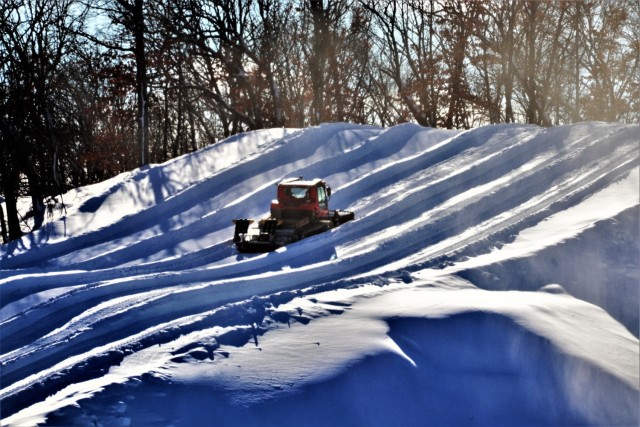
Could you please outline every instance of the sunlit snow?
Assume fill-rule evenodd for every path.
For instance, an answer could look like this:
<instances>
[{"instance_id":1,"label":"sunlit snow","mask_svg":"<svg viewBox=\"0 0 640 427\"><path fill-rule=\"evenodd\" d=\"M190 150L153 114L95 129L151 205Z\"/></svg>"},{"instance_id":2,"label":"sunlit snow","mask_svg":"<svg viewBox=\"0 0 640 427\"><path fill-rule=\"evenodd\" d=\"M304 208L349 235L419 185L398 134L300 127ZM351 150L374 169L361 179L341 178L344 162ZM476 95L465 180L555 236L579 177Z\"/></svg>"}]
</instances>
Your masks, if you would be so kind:
<instances>
[{"instance_id":1,"label":"sunlit snow","mask_svg":"<svg viewBox=\"0 0 640 427\"><path fill-rule=\"evenodd\" d=\"M160 165L151 165L63 195L67 211L56 211L39 231L0 247L1 425L153 425L157 426L240 425L493 425L639 425L640 421L639 303L640 299L640 125L590 123L548 128L525 125L487 126L462 132L422 128L411 123L387 128L340 123L304 129L276 129L245 133ZM333 188L332 207L356 211L356 219L328 232L266 254L240 255L232 245L233 218L266 216L280 179L299 176L324 178Z\"/></svg>"}]
</instances>

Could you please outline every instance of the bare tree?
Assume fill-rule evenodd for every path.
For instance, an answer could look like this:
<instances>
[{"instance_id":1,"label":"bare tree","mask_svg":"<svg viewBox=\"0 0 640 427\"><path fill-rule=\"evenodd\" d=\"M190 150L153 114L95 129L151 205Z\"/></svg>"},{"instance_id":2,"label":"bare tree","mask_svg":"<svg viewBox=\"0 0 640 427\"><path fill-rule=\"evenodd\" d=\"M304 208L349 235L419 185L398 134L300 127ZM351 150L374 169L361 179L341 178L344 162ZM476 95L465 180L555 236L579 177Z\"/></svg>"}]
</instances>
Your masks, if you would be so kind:
<instances>
[{"instance_id":1,"label":"bare tree","mask_svg":"<svg viewBox=\"0 0 640 427\"><path fill-rule=\"evenodd\" d=\"M133 89L136 97L137 111L136 117L137 127L137 138L139 153L139 166L148 164L149 142L149 89L147 69L147 20L144 0L102 0L93 2L87 2L87 7L91 8L99 14L108 17L111 23L120 28L120 32L113 33L100 28L97 35L94 31L85 31L81 34L94 43L107 49L133 55L135 66L135 80Z\"/></svg>"},{"instance_id":2,"label":"bare tree","mask_svg":"<svg viewBox=\"0 0 640 427\"><path fill-rule=\"evenodd\" d=\"M431 0L422 0L408 3L389 1L380 2L367 0L360 3L374 16L377 27L371 36L376 46L376 52L381 59L382 71L394 81L399 98L411 113L414 120L425 126L436 126L438 118L438 107L440 100L440 89L442 85L441 62L441 41L436 32L435 19L437 12L435 2Z\"/></svg>"},{"instance_id":3,"label":"bare tree","mask_svg":"<svg viewBox=\"0 0 640 427\"><path fill-rule=\"evenodd\" d=\"M475 101L475 96L471 93L467 78L467 67L465 62L469 56L468 52L472 33L478 26L479 18L484 11L482 2L466 2L459 0L448 0L443 3L443 12L437 23L442 27L443 49L449 53L442 58L446 66L448 107L444 121L444 127L451 129L470 128L468 113L469 104Z\"/></svg>"},{"instance_id":4,"label":"bare tree","mask_svg":"<svg viewBox=\"0 0 640 427\"><path fill-rule=\"evenodd\" d=\"M0 125L2 129L2 159L5 166L0 179L7 206L9 239L14 239L22 235L15 203L23 188L20 176L24 175L28 179L26 192L32 199L33 229L39 228L43 224L45 207L44 198L62 192L64 179L61 175L60 158L64 155L59 148L62 140L59 136L68 124L60 116L65 112L58 109L57 92L65 78L62 72L62 64L75 45L75 35L83 17L82 9L74 8L72 0L49 2L42 0L19 1L3 0L1 5L0 34L1 76Z\"/></svg>"},{"instance_id":5,"label":"bare tree","mask_svg":"<svg viewBox=\"0 0 640 427\"><path fill-rule=\"evenodd\" d=\"M120 21L128 31L132 34L133 40L133 46L129 47L133 51L136 67L136 90L138 109L137 115L138 125L138 139L140 150L140 165L145 165L148 163L149 141L148 132L149 126L148 83L147 68L146 45L145 35L146 31L145 14L143 0L116 0L118 6L116 9L121 17Z\"/></svg>"},{"instance_id":6,"label":"bare tree","mask_svg":"<svg viewBox=\"0 0 640 427\"><path fill-rule=\"evenodd\" d=\"M585 117L591 120L617 121L622 119L638 122L639 115L640 73L640 31L638 27L640 23L640 4L636 1L614 3L604 2L585 3L582 7L585 31L583 35L585 41L583 66L588 78L584 88L586 92L583 99Z\"/></svg>"}]
</instances>

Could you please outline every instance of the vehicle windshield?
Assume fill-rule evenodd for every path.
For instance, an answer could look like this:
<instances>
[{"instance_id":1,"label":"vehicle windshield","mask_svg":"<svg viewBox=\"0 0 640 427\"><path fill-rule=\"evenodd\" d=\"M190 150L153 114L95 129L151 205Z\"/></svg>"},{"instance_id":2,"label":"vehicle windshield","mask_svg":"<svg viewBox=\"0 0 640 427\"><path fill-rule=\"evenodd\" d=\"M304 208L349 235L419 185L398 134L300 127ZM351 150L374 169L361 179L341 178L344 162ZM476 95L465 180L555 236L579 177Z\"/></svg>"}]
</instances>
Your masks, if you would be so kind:
<instances>
[{"instance_id":1,"label":"vehicle windshield","mask_svg":"<svg viewBox=\"0 0 640 427\"><path fill-rule=\"evenodd\" d=\"M307 196L308 188L306 187L289 187L285 190L285 194L290 197L298 199L303 199Z\"/></svg>"}]
</instances>

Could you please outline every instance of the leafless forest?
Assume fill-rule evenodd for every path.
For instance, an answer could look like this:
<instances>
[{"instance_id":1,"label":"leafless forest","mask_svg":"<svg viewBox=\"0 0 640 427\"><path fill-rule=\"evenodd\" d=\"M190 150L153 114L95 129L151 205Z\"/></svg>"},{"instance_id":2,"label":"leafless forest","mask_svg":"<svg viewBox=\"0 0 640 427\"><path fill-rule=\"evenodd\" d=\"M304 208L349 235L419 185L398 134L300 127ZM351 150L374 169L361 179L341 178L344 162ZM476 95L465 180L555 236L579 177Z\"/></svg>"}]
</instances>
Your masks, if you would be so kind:
<instances>
[{"instance_id":1,"label":"leafless forest","mask_svg":"<svg viewBox=\"0 0 640 427\"><path fill-rule=\"evenodd\" d=\"M4 243L23 234L25 218L17 212L16 199L26 196L32 197L31 228L39 228L48 209L61 205L60 195L68 188L97 182L138 166L159 162L198 149L239 132L272 127L300 127L340 121L387 126L410 121L426 126L459 129L498 123L526 123L549 126L586 121L638 122L640 117L640 1L565 1L347 0L0 0L0 138L1 142L0 193L6 204L0 216Z\"/></svg>"}]
</instances>

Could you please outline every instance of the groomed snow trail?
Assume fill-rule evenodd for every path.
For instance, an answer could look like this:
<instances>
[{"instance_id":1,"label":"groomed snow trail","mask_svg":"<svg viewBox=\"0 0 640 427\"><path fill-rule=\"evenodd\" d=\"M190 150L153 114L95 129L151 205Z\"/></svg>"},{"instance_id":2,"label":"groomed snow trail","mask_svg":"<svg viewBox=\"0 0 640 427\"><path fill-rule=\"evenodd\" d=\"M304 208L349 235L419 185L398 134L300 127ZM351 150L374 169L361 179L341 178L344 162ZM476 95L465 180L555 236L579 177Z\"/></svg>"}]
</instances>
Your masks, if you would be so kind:
<instances>
[{"instance_id":1,"label":"groomed snow trail","mask_svg":"<svg viewBox=\"0 0 640 427\"><path fill-rule=\"evenodd\" d=\"M487 126L463 132L426 129L410 123L386 129L348 124L329 124L302 130L273 130L243 134L199 152L111 179L107 184L77 192L67 217L48 223L42 230L0 248L0 308L2 387L0 394L4 418L77 381L99 377L128 354L207 327L233 325L246 320L225 317L225 307L251 298L317 286L346 287L380 276L400 277L413 272L459 265L459 272L466 268L463 261L476 259L513 240L521 232L558 217L598 195L613 191L616 185L638 188L640 126L591 123L545 129L520 125ZM289 176L322 177L333 187L332 207L353 210L357 219L340 227L269 254L245 256L237 253L230 240L233 233L232 218L265 216L279 180ZM585 228L638 207L637 197L611 201L607 212L590 218ZM556 245L582 232L578 230L549 244ZM624 323L635 319L616 319Z\"/></svg>"}]
</instances>

